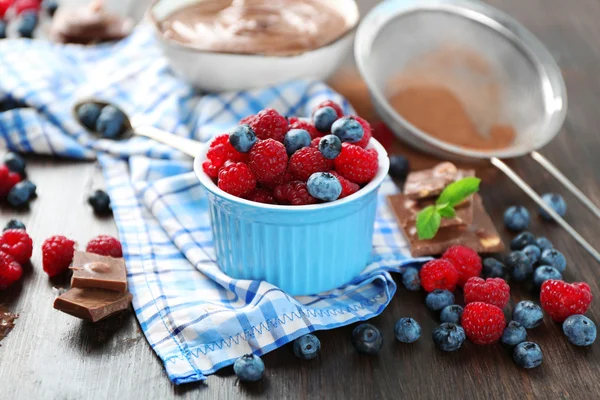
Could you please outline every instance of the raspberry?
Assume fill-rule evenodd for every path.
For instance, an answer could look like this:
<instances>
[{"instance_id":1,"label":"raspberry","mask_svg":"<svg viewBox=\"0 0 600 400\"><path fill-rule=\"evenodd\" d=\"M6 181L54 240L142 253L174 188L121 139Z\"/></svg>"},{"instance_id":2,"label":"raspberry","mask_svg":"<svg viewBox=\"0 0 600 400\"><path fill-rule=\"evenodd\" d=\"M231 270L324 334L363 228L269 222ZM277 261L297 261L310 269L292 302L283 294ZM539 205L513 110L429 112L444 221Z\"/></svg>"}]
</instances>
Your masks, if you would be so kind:
<instances>
[{"instance_id":1,"label":"raspberry","mask_svg":"<svg viewBox=\"0 0 600 400\"><path fill-rule=\"evenodd\" d=\"M353 116L354 119L362 126L363 130L363 135L362 139L358 142L354 143L356 145L363 148L366 148L372 136L372 130L370 125L369 122L362 118L357 116Z\"/></svg>"},{"instance_id":2,"label":"raspberry","mask_svg":"<svg viewBox=\"0 0 600 400\"><path fill-rule=\"evenodd\" d=\"M73 258L75 242L61 235L57 235L49 238L44 241L42 248L43 270L51 277L55 276L67 270L72 261Z\"/></svg>"},{"instance_id":3,"label":"raspberry","mask_svg":"<svg viewBox=\"0 0 600 400\"><path fill-rule=\"evenodd\" d=\"M232 162L228 162L219 170L218 179L218 187L226 192L236 196L241 197L251 192L256 186L256 178L250 168L245 164L240 162L236 163Z\"/></svg>"},{"instance_id":4,"label":"raspberry","mask_svg":"<svg viewBox=\"0 0 600 400\"><path fill-rule=\"evenodd\" d=\"M10 255L0 250L0 290L6 289L9 286L20 279L22 275L22 269L18 262Z\"/></svg>"},{"instance_id":5,"label":"raspberry","mask_svg":"<svg viewBox=\"0 0 600 400\"><path fill-rule=\"evenodd\" d=\"M288 122L285 117L281 116L276 110L268 108L259 112L249 124L256 134L258 138L263 140L271 138L279 142L283 142L284 136L288 132L289 128Z\"/></svg>"},{"instance_id":6,"label":"raspberry","mask_svg":"<svg viewBox=\"0 0 600 400\"><path fill-rule=\"evenodd\" d=\"M488 278L487 280L477 277L470 277L464 286L464 298L465 304L473 302L482 302L494 305L502 309L506 306L510 298L510 287L502 278Z\"/></svg>"},{"instance_id":7,"label":"raspberry","mask_svg":"<svg viewBox=\"0 0 600 400\"><path fill-rule=\"evenodd\" d=\"M306 183L299 181L294 181L283 185L277 186L274 191L274 196L280 204L289 205L287 204L296 205L304 205L315 204L319 201L309 194Z\"/></svg>"},{"instance_id":8,"label":"raspberry","mask_svg":"<svg viewBox=\"0 0 600 400\"><path fill-rule=\"evenodd\" d=\"M330 171L328 172L336 177L337 177L340 182L342 186L342 191L339 197L340 199L348 196L357 192L360 188L360 186L344 178L334 171Z\"/></svg>"},{"instance_id":9,"label":"raspberry","mask_svg":"<svg viewBox=\"0 0 600 400\"><path fill-rule=\"evenodd\" d=\"M449 262L442 259L428 261L421 269L420 274L421 284L427 292L431 292L436 289L445 289L451 291L451 292L455 290L458 279L458 273L455 267Z\"/></svg>"},{"instance_id":10,"label":"raspberry","mask_svg":"<svg viewBox=\"0 0 600 400\"><path fill-rule=\"evenodd\" d=\"M339 118L343 117L344 115L343 111L340 105L339 105L331 100L328 100L324 101L318 105L313 109L313 114L315 110L325 107L331 107L335 110L338 117Z\"/></svg>"},{"instance_id":11,"label":"raspberry","mask_svg":"<svg viewBox=\"0 0 600 400\"><path fill-rule=\"evenodd\" d=\"M119 258L123 257L121 243L115 238L111 236L107 235L100 235L95 237L89 241L86 247L86 252L115 258Z\"/></svg>"},{"instance_id":12,"label":"raspberry","mask_svg":"<svg viewBox=\"0 0 600 400\"><path fill-rule=\"evenodd\" d=\"M25 11L38 11L40 8L40 2L37 0L16 0L13 6L16 14L19 15Z\"/></svg>"},{"instance_id":13,"label":"raspberry","mask_svg":"<svg viewBox=\"0 0 600 400\"><path fill-rule=\"evenodd\" d=\"M276 204L276 203L271 191L267 190L268 189L256 188L244 197L248 200L266 204Z\"/></svg>"},{"instance_id":14,"label":"raspberry","mask_svg":"<svg viewBox=\"0 0 600 400\"><path fill-rule=\"evenodd\" d=\"M312 139L319 138L323 135L318 132L312 123L308 120L293 117L289 119L289 129L302 129L307 131L310 135Z\"/></svg>"},{"instance_id":15,"label":"raspberry","mask_svg":"<svg viewBox=\"0 0 600 400\"><path fill-rule=\"evenodd\" d=\"M459 275L458 285L462 287L466 283L469 278L480 276L482 269L482 261L478 254L473 250L467 247L459 245L449 247L441 257L451 262L458 271Z\"/></svg>"},{"instance_id":16,"label":"raspberry","mask_svg":"<svg viewBox=\"0 0 600 400\"><path fill-rule=\"evenodd\" d=\"M542 285L540 296L540 302L543 308L555 322L562 322L568 317L575 314L584 314L587 310L593 297L589 285L583 282L569 284L563 281L557 280L547 280Z\"/></svg>"},{"instance_id":17,"label":"raspberry","mask_svg":"<svg viewBox=\"0 0 600 400\"><path fill-rule=\"evenodd\" d=\"M311 143L309 147L318 149L319 144L321 139L321 137L318 137L311 140Z\"/></svg>"},{"instance_id":18,"label":"raspberry","mask_svg":"<svg viewBox=\"0 0 600 400\"><path fill-rule=\"evenodd\" d=\"M4 19L6 13L11 6L12 4L12 0L0 0L0 19Z\"/></svg>"},{"instance_id":19,"label":"raspberry","mask_svg":"<svg viewBox=\"0 0 600 400\"><path fill-rule=\"evenodd\" d=\"M229 141L229 134L222 134L215 137L215 138L211 144L207 153L207 157L212 163L213 167L219 168L223 166L225 162L230 160L237 162L246 160L246 156L244 154L237 151L232 147Z\"/></svg>"},{"instance_id":20,"label":"raspberry","mask_svg":"<svg viewBox=\"0 0 600 400\"><path fill-rule=\"evenodd\" d=\"M297 179L303 181L307 181L312 174L316 172L327 172L330 168L330 163L321 153L317 148L305 147L295 152L290 159L289 164L289 168L293 176Z\"/></svg>"},{"instance_id":21,"label":"raspberry","mask_svg":"<svg viewBox=\"0 0 600 400\"><path fill-rule=\"evenodd\" d=\"M13 172L9 170L7 166L2 164L0 167L0 197L5 197L14 186L21 181L21 176L17 172Z\"/></svg>"},{"instance_id":22,"label":"raspberry","mask_svg":"<svg viewBox=\"0 0 600 400\"><path fill-rule=\"evenodd\" d=\"M210 177L213 179L217 179L218 177L218 169L220 169L213 165L212 161L209 160L205 160L202 164L202 168L205 173Z\"/></svg>"},{"instance_id":23,"label":"raspberry","mask_svg":"<svg viewBox=\"0 0 600 400\"><path fill-rule=\"evenodd\" d=\"M371 149L367 150L355 145L348 143L343 143L340 155L334 160L336 171L345 178L357 184L366 184L374 178L378 170L378 155L375 149Z\"/></svg>"},{"instance_id":24,"label":"raspberry","mask_svg":"<svg viewBox=\"0 0 600 400\"><path fill-rule=\"evenodd\" d=\"M31 258L33 246L31 239L25 230L19 229L10 229L5 231L0 238L0 250L10 255L20 264L24 264Z\"/></svg>"},{"instance_id":25,"label":"raspberry","mask_svg":"<svg viewBox=\"0 0 600 400\"><path fill-rule=\"evenodd\" d=\"M273 180L271 181L266 181L260 182L260 186L266 189L271 192L275 189L275 187L288 183L294 180L292 175L288 169L284 174L280 175Z\"/></svg>"},{"instance_id":26,"label":"raspberry","mask_svg":"<svg viewBox=\"0 0 600 400\"><path fill-rule=\"evenodd\" d=\"M461 324L468 339L475 344L484 345L495 343L501 338L506 324L504 315L501 309L494 305L481 302L473 302L465 305L461 319Z\"/></svg>"},{"instance_id":27,"label":"raspberry","mask_svg":"<svg viewBox=\"0 0 600 400\"><path fill-rule=\"evenodd\" d=\"M252 148L249 153L249 161L248 165L256 177L259 182L271 182L275 180L280 176L284 174L287 168L288 156L284 145L272 139L265 139L257 142Z\"/></svg>"},{"instance_id":28,"label":"raspberry","mask_svg":"<svg viewBox=\"0 0 600 400\"><path fill-rule=\"evenodd\" d=\"M240 120L239 125L247 124L249 125L256 119L256 115L250 115Z\"/></svg>"}]
</instances>

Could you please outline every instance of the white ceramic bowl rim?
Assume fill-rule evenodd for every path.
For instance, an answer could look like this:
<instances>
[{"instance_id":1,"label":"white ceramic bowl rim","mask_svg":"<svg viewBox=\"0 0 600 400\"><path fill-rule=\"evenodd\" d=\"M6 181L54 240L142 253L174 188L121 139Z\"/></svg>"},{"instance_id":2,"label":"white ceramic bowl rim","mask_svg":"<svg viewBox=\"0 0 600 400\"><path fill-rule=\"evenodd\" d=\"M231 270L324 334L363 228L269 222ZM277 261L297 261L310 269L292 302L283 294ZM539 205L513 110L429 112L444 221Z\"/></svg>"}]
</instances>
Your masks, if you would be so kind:
<instances>
[{"instance_id":1,"label":"white ceramic bowl rim","mask_svg":"<svg viewBox=\"0 0 600 400\"><path fill-rule=\"evenodd\" d=\"M285 211L293 212L302 211L312 211L341 206L354 201L366 195L379 187L388 174L389 166L389 160L387 152L383 146L371 137L368 147L376 150L378 154L378 161L379 167L376 175L370 182L355 193L342 199L331 202L309 205L298 206L265 204L248 200L234 196L220 189L213 181L202 169L202 164L206 159L206 154L212 140L204 144L201 153L194 159L194 171L200 182L206 189L218 196L226 199L232 202L249 206L259 209Z\"/></svg>"}]
</instances>

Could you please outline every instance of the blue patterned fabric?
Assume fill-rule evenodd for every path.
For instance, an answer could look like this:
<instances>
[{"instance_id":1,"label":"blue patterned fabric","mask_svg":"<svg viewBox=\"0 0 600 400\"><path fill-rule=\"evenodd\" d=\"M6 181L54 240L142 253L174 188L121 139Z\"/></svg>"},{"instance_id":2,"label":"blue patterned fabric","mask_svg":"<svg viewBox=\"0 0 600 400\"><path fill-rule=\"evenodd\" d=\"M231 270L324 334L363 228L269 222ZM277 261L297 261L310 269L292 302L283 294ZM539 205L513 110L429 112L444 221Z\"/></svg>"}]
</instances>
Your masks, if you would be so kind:
<instances>
[{"instance_id":1,"label":"blue patterned fabric","mask_svg":"<svg viewBox=\"0 0 600 400\"><path fill-rule=\"evenodd\" d=\"M70 110L76 101L90 97L114 102L132 116L142 116L147 123L181 135L203 141L230 128L240 119L270 106L285 115L308 116L315 105L326 99L338 101L351 113L350 105L323 83L300 81L253 91L201 95L172 75L147 28L138 28L133 35L117 44L92 47L62 46L40 41L0 40L0 98L13 98L28 107L0 113L0 143L12 150L80 159L98 159L103 167L128 270L129 287L133 295L133 307L148 342L163 361L169 378L176 384L201 380L246 353L265 354L308 332L334 328L376 316L387 306L397 288L388 272L401 272L406 265L419 265L424 259L410 259L406 241L398 229L384 196L396 190L389 180L382 187L375 229L373 262L347 286L320 295L294 298L265 282L232 279L221 272L215 260L205 194L191 170L191 160L178 152L145 138L136 137L120 142L95 139L75 121Z\"/></svg>"}]
</instances>

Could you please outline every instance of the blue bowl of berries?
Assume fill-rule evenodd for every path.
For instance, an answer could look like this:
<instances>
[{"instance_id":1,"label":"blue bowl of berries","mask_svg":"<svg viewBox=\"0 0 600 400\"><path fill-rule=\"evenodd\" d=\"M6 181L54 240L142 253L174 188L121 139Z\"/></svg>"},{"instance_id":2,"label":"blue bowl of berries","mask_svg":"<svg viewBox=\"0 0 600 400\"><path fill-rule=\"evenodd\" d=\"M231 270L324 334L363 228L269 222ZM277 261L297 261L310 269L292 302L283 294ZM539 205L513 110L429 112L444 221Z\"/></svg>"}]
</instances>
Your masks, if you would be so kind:
<instances>
[{"instance_id":1,"label":"blue bowl of berries","mask_svg":"<svg viewBox=\"0 0 600 400\"><path fill-rule=\"evenodd\" d=\"M389 161L386 150L366 132L367 138L359 144L357 120L368 130L368 123L358 117L336 117L337 121L324 124L308 146L303 133L289 127L306 125L304 131L310 130L314 121L294 119L290 123L273 110L264 110L252 120L245 120L228 134L219 135L204 146L194 162L194 169L207 194L217 261L222 271L234 278L266 281L295 296L320 293L340 287L355 278L369 263L372 251L372 239L380 186L388 173ZM266 132L257 121L262 118L269 119ZM338 145L332 135L343 138ZM282 130L277 134L276 125L280 122Z\"/></svg>"}]
</instances>

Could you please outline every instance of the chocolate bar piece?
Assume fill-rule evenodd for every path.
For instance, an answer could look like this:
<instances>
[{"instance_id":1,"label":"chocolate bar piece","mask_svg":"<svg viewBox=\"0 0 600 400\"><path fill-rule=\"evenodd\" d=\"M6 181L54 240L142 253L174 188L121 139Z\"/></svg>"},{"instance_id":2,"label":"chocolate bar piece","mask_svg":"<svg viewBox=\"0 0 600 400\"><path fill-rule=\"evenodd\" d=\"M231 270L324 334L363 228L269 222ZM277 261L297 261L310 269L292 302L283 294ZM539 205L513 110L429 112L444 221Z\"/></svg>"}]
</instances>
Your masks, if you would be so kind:
<instances>
[{"instance_id":1,"label":"chocolate bar piece","mask_svg":"<svg viewBox=\"0 0 600 400\"><path fill-rule=\"evenodd\" d=\"M407 198L415 200L428 198L436 196L440 194L448 184L468 176L475 176L475 170L458 170L455 165L449 162L444 162L437 165L431 169L413 172L407 176L403 193Z\"/></svg>"},{"instance_id":2,"label":"chocolate bar piece","mask_svg":"<svg viewBox=\"0 0 600 400\"><path fill-rule=\"evenodd\" d=\"M87 289L73 288L55 299L54 308L58 310L79 318L91 321L96 322L128 308L132 298L131 293L120 293L113 291L98 289Z\"/></svg>"},{"instance_id":3,"label":"chocolate bar piece","mask_svg":"<svg viewBox=\"0 0 600 400\"><path fill-rule=\"evenodd\" d=\"M504 251L505 247L491 219L484 209L480 196L476 194L473 197L473 221L471 225L467 226L453 226L440 229L434 238L429 240L419 240L416 229L415 224L407 224L407 220L403 219L406 214L402 210L398 208L399 203L394 201L390 202L402 229L410 243L412 256L416 257L428 255L437 255L442 253L448 248L454 245L463 245L471 248L480 253L496 253Z\"/></svg>"},{"instance_id":4,"label":"chocolate bar piece","mask_svg":"<svg viewBox=\"0 0 600 400\"><path fill-rule=\"evenodd\" d=\"M79 251L75 251L72 269L73 273L71 284L72 288L92 288L105 289L123 293L127 292L127 282L125 262L123 258L113 258Z\"/></svg>"},{"instance_id":5,"label":"chocolate bar piece","mask_svg":"<svg viewBox=\"0 0 600 400\"><path fill-rule=\"evenodd\" d=\"M418 201L409 199L402 194L399 194L388 197L389 202L399 216L398 219L403 221L405 227L416 225L416 219L419 212L428 206L435 204L435 200L431 199ZM460 225L470 225L473 220L473 203L470 197L455 207L456 216L452 218L442 218L441 223L441 228Z\"/></svg>"}]
</instances>

